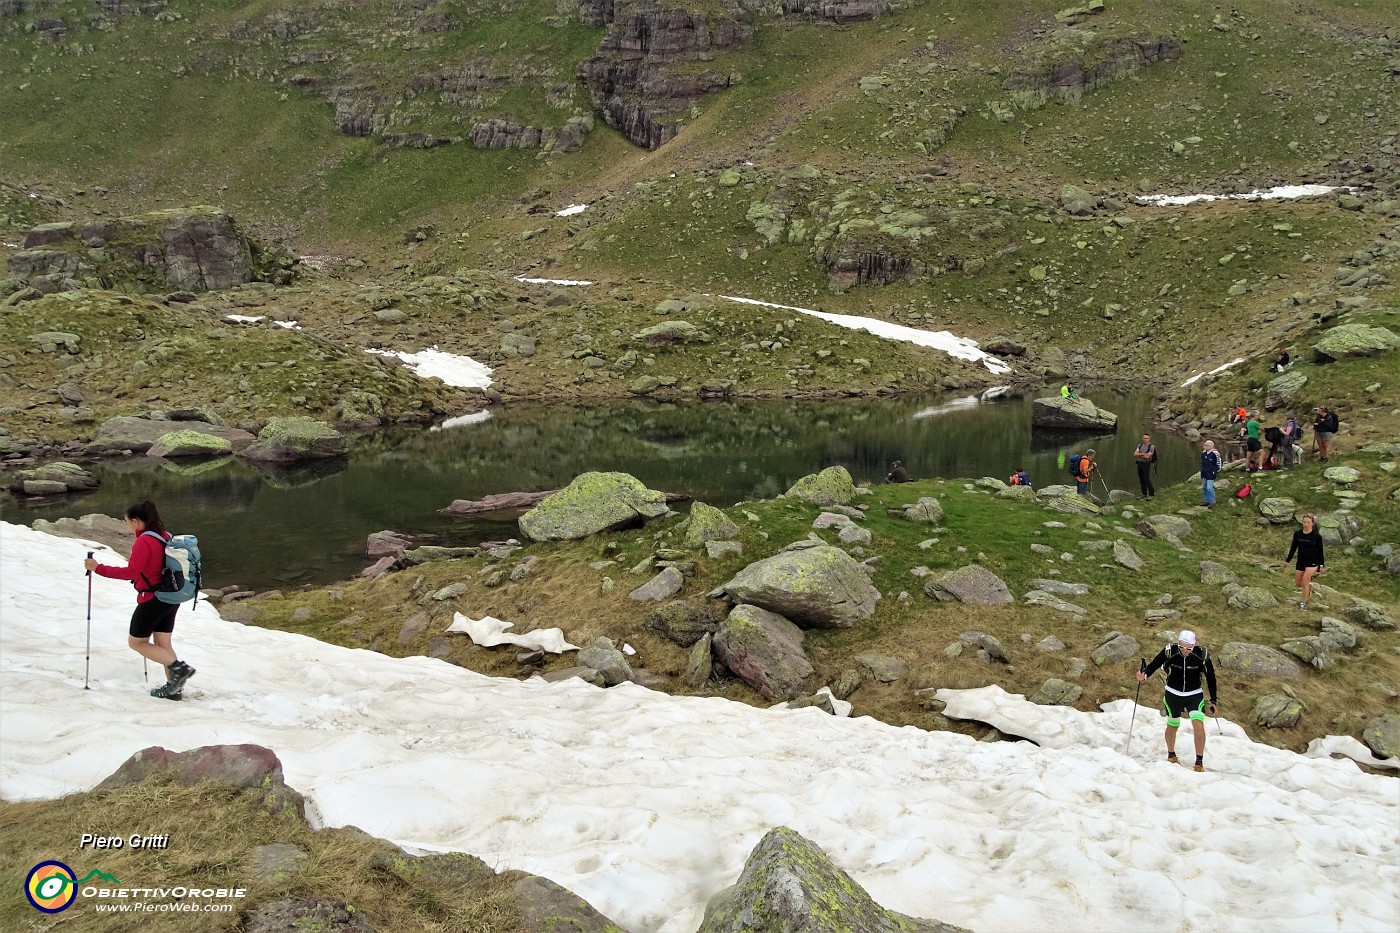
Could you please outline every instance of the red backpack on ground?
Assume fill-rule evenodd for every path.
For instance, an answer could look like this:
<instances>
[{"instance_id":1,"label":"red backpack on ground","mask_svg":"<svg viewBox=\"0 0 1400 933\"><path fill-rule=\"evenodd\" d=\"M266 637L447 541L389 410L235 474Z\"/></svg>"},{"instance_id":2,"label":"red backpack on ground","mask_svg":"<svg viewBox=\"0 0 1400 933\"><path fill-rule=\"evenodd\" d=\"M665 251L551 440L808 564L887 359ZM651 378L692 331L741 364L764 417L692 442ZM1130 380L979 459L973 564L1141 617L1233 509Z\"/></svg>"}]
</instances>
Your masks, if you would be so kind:
<instances>
[{"instance_id":1,"label":"red backpack on ground","mask_svg":"<svg viewBox=\"0 0 1400 933\"><path fill-rule=\"evenodd\" d=\"M1252 489L1250 484L1245 484L1234 494L1236 499L1244 499L1250 496Z\"/></svg>"}]
</instances>

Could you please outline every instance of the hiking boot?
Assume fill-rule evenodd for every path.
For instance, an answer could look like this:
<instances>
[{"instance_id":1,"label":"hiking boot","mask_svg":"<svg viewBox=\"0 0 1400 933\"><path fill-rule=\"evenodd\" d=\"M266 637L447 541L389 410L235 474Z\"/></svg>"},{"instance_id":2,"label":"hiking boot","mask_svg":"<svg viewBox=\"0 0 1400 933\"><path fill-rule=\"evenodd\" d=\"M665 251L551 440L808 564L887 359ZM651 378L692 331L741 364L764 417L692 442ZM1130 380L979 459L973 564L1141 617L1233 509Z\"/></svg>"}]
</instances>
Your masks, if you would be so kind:
<instances>
[{"instance_id":1,"label":"hiking boot","mask_svg":"<svg viewBox=\"0 0 1400 933\"><path fill-rule=\"evenodd\" d=\"M1179 760L1178 756L1174 753L1170 753L1167 758L1167 761L1172 764L1179 764Z\"/></svg>"},{"instance_id":2,"label":"hiking boot","mask_svg":"<svg viewBox=\"0 0 1400 933\"><path fill-rule=\"evenodd\" d=\"M170 679L166 686L171 693L178 694L182 691L184 685L197 671L184 661L177 661L168 667Z\"/></svg>"},{"instance_id":3,"label":"hiking boot","mask_svg":"<svg viewBox=\"0 0 1400 933\"><path fill-rule=\"evenodd\" d=\"M180 688L176 687L170 682L160 687L150 690L150 695L154 697L177 701L182 700L182 693Z\"/></svg>"},{"instance_id":4,"label":"hiking boot","mask_svg":"<svg viewBox=\"0 0 1400 933\"><path fill-rule=\"evenodd\" d=\"M1198 772L1204 772L1205 770L1203 763L1198 762L1193 765L1193 771Z\"/></svg>"},{"instance_id":5,"label":"hiking boot","mask_svg":"<svg viewBox=\"0 0 1400 933\"><path fill-rule=\"evenodd\" d=\"M1308 602L1300 602L1299 607L1301 611L1308 611Z\"/></svg>"}]
</instances>

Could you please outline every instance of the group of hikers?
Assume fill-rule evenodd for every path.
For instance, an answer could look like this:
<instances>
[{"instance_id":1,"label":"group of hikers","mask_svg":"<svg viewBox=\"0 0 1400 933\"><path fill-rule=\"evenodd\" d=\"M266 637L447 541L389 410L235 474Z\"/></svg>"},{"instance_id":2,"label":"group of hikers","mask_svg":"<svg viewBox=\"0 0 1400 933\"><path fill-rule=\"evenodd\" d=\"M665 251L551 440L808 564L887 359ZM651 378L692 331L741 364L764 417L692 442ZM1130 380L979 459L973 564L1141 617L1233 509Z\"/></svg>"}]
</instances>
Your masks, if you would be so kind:
<instances>
[{"instance_id":1,"label":"group of hikers","mask_svg":"<svg viewBox=\"0 0 1400 933\"><path fill-rule=\"evenodd\" d=\"M1291 413L1286 415L1282 425L1263 427L1258 411L1237 407L1231 415L1231 424L1240 424L1237 444L1243 445L1248 472L1291 467L1297 465L1303 453L1301 442L1306 434L1303 426ZM1319 462L1327 462L1333 437L1340 427L1337 415L1325 406L1320 406L1316 411L1312 427L1317 446ZM1263 446L1267 442L1269 446L1266 453Z\"/></svg>"}]
</instances>

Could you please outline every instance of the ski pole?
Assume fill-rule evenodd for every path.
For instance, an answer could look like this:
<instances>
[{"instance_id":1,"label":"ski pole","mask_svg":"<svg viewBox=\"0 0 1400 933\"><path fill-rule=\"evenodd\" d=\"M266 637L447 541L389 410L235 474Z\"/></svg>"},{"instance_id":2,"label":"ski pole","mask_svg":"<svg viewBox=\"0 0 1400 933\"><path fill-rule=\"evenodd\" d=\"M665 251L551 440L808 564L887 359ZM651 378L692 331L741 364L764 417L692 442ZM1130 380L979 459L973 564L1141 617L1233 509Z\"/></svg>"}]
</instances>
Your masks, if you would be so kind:
<instances>
[{"instance_id":1,"label":"ski pole","mask_svg":"<svg viewBox=\"0 0 1400 933\"><path fill-rule=\"evenodd\" d=\"M1125 746L1124 754L1126 755L1130 746L1133 728L1135 723L1135 719L1142 682L1143 681L1139 680L1135 694L1133 712L1130 721L1130 728ZM1139 672L1145 672L1145 658L1141 658Z\"/></svg>"},{"instance_id":2,"label":"ski pole","mask_svg":"<svg viewBox=\"0 0 1400 933\"><path fill-rule=\"evenodd\" d=\"M92 571L87 569L86 574L88 578L87 585L87 603L86 646L85 678L84 689L89 691L90 667L91 622L92 600ZM92 559L94 552L90 551L86 553L88 559Z\"/></svg>"}]
</instances>

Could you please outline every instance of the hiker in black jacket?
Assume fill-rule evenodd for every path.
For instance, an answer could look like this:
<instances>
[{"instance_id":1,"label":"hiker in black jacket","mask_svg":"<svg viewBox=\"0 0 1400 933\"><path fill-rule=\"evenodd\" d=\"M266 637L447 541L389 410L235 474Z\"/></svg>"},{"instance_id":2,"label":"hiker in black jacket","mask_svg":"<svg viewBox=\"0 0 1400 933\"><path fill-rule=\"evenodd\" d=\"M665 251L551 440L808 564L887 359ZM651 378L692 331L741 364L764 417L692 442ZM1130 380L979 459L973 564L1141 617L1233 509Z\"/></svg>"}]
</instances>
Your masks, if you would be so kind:
<instances>
[{"instance_id":1,"label":"hiker in black jacket","mask_svg":"<svg viewBox=\"0 0 1400 933\"><path fill-rule=\"evenodd\" d=\"M1296 553L1297 557L1295 568L1295 584L1302 589L1302 600L1298 607L1306 612L1310 598L1313 577L1320 572L1325 572L1324 543L1312 514L1303 515L1302 528L1294 533L1290 549L1285 560L1293 560Z\"/></svg>"},{"instance_id":2,"label":"hiker in black jacket","mask_svg":"<svg viewBox=\"0 0 1400 933\"><path fill-rule=\"evenodd\" d=\"M1339 429L1339 420L1336 414L1329 411L1326 406L1322 406L1317 409L1317 414L1313 426L1314 434L1317 445L1319 462L1327 462L1329 458L1331 442L1335 434Z\"/></svg>"},{"instance_id":3,"label":"hiker in black jacket","mask_svg":"<svg viewBox=\"0 0 1400 933\"><path fill-rule=\"evenodd\" d=\"M1217 709L1217 687L1214 669L1207 650L1202 646L1198 647L1194 632L1185 630L1180 633L1177 643L1166 647L1136 676L1140 682L1164 667L1167 677L1163 703L1168 715L1165 737L1169 763L1178 763L1174 745L1182 713L1187 712L1192 723L1196 754L1194 771L1204 772L1203 758L1206 740L1204 721L1206 705L1202 691L1201 680L1203 673L1210 693L1209 712L1214 717Z\"/></svg>"}]
</instances>

